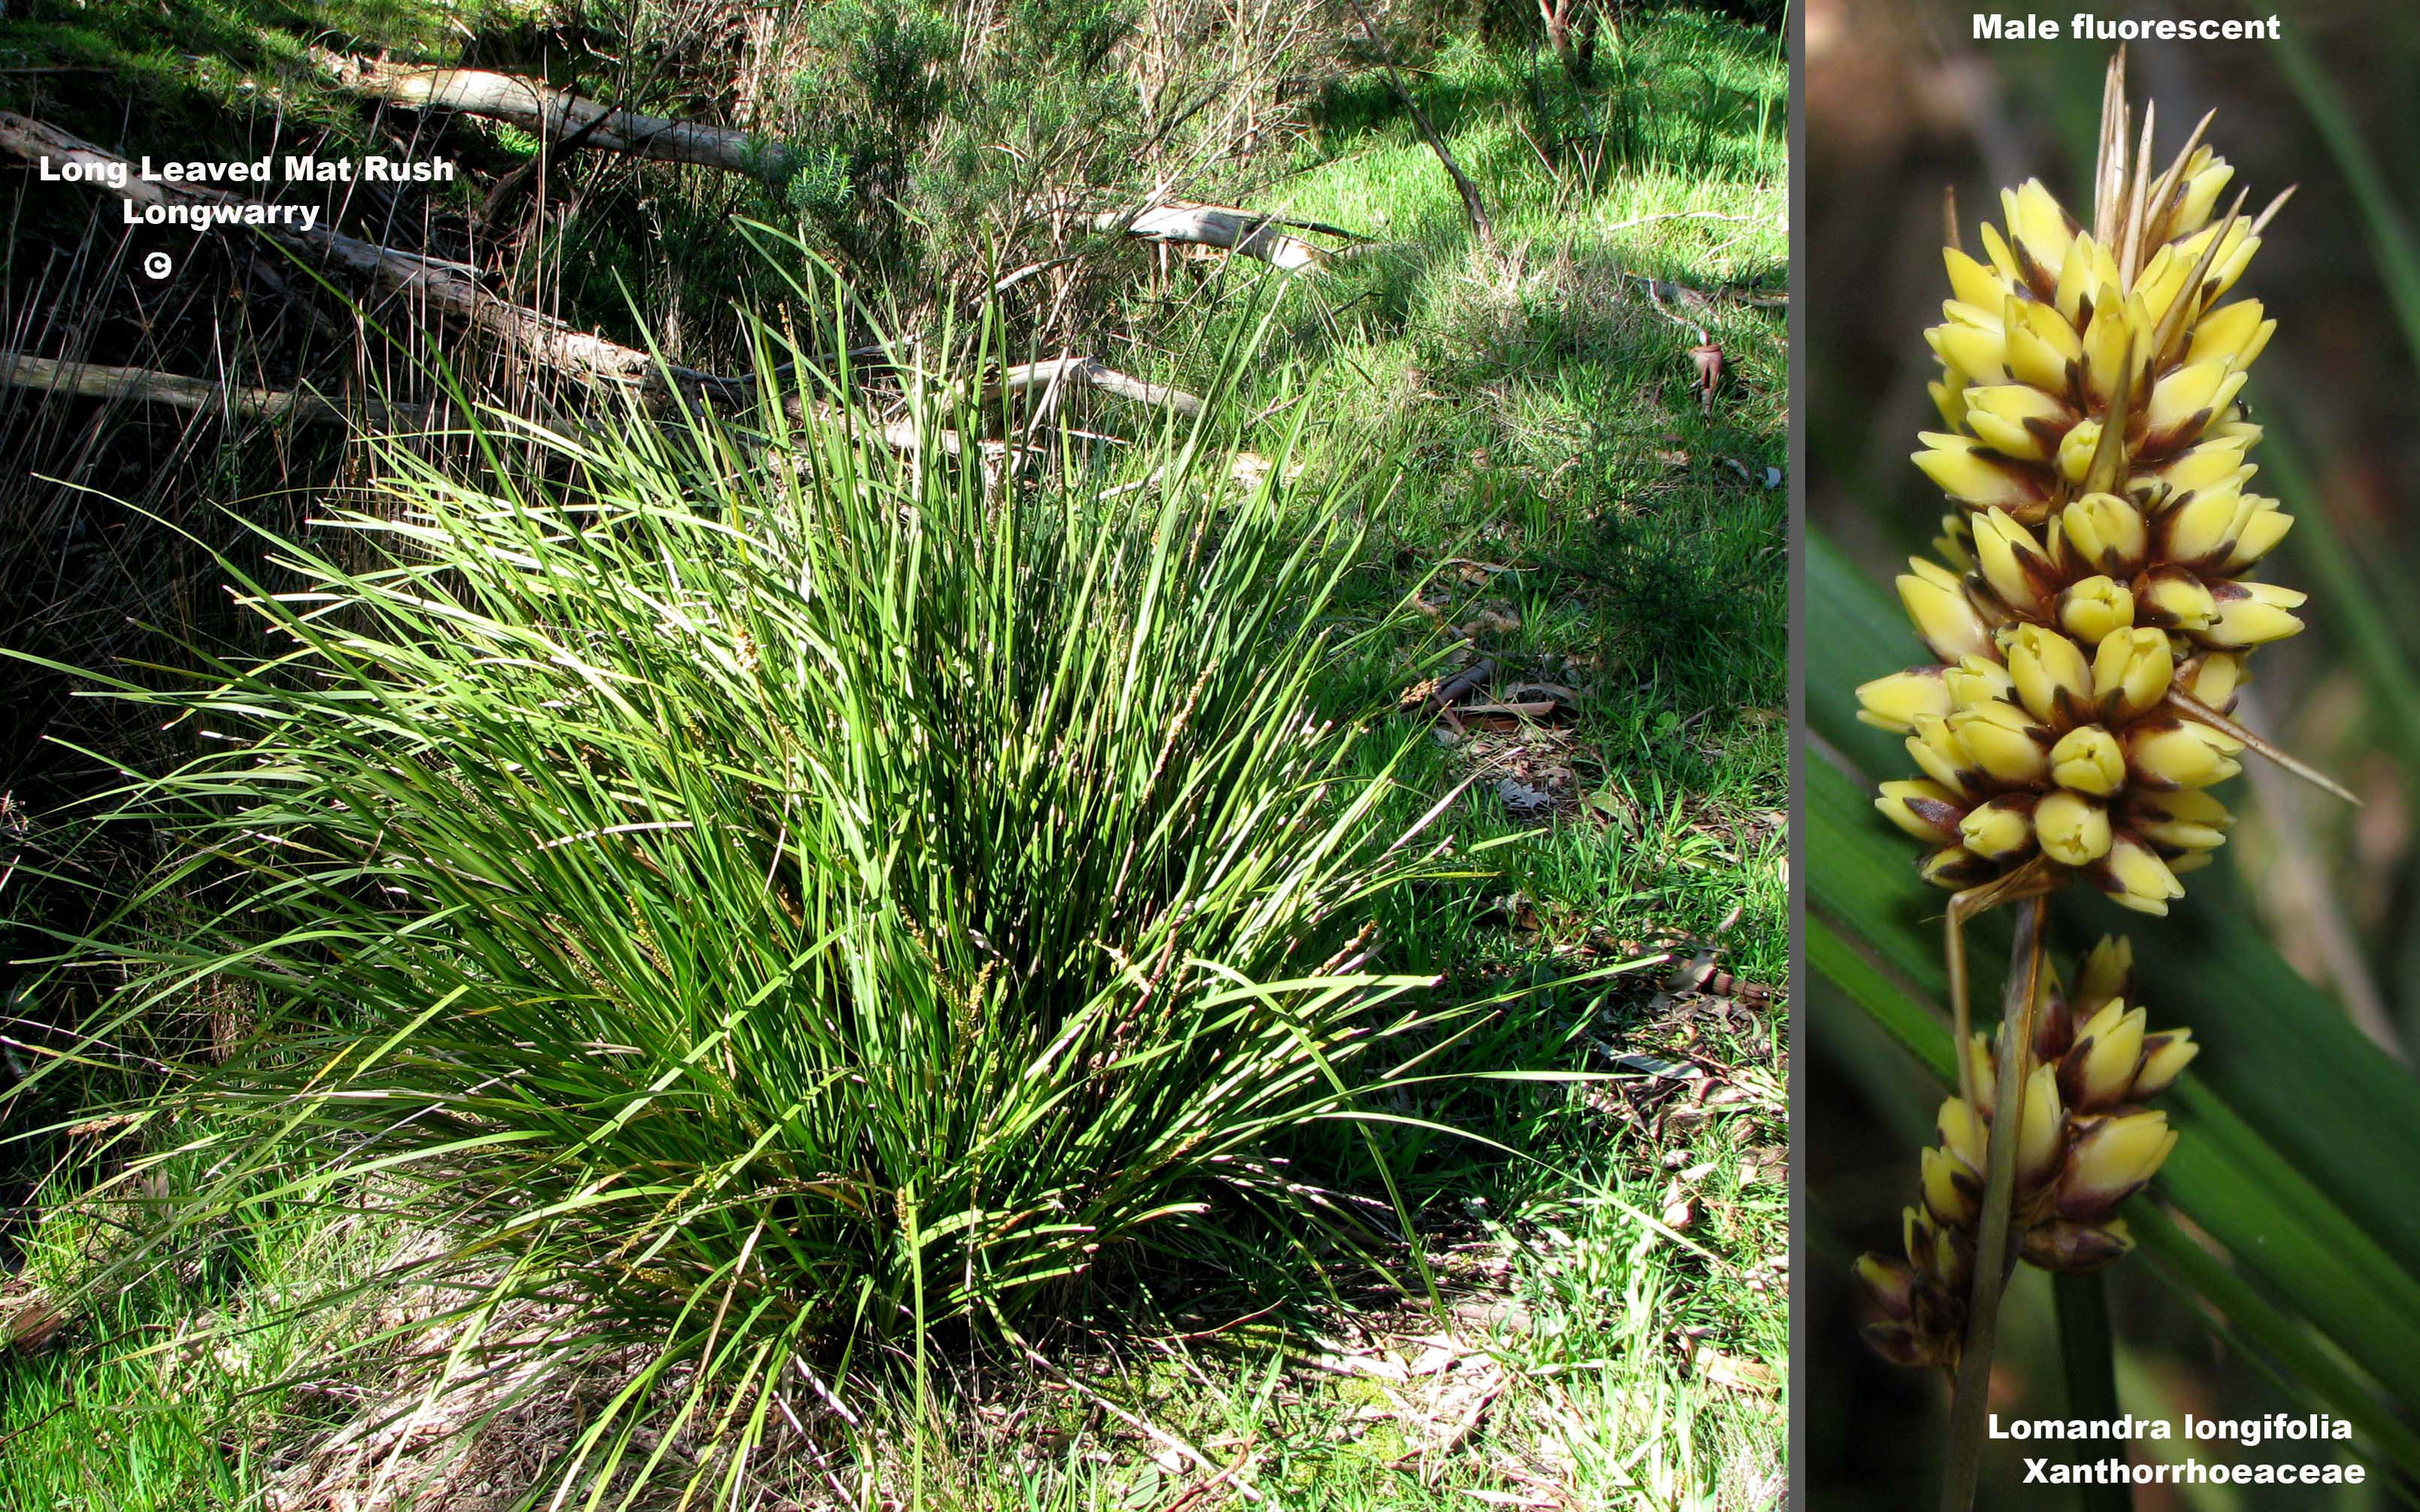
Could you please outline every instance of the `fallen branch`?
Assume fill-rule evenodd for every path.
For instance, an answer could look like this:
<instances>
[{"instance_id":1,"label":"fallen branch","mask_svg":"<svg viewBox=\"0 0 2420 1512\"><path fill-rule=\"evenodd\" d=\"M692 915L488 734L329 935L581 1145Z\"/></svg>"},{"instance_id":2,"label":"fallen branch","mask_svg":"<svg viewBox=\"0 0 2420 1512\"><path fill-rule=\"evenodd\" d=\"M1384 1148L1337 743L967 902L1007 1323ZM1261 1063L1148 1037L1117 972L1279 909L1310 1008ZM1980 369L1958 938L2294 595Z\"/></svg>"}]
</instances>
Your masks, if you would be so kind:
<instances>
[{"instance_id":1,"label":"fallen branch","mask_svg":"<svg viewBox=\"0 0 2420 1512\"><path fill-rule=\"evenodd\" d=\"M1156 384L1110 368L1090 357L1068 357L1012 366L985 388L986 402L1001 393L1022 393L1036 389L1079 383L1139 404L1171 409L1188 419L1199 416L1203 408L1202 398L1188 392Z\"/></svg>"},{"instance_id":2,"label":"fallen branch","mask_svg":"<svg viewBox=\"0 0 2420 1512\"><path fill-rule=\"evenodd\" d=\"M377 399L359 399L349 407L305 392L232 386L148 369L84 363L70 363L23 354L0 353L0 384L101 399L123 399L158 404L188 411L226 410L243 418L293 419L299 424L342 423L356 416L375 424L426 420L427 407L415 405L390 405Z\"/></svg>"},{"instance_id":3,"label":"fallen branch","mask_svg":"<svg viewBox=\"0 0 2420 1512\"><path fill-rule=\"evenodd\" d=\"M1217 246L1289 270L1317 270L1337 255L1278 228L1286 224L1349 238L1354 234L1310 223L1295 223L1237 208L1186 202L1160 202L1138 213L1102 212L1093 218L1095 231L1122 230L1127 236L1156 243Z\"/></svg>"},{"instance_id":4,"label":"fallen branch","mask_svg":"<svg viewBox=\"0 0 2420 1512\"><path fill-rule=\"evenodd\" d=\"M556 146L577 135L584 145L655 160L711 167L780 183L792 167L788 150L733 129L649 116L596 102L535 80L488 70L410 65L359 58L317 48L312 54L324 72L347 90L411 108L447 110L509 123Z\"/></svg>"}]
</instances>

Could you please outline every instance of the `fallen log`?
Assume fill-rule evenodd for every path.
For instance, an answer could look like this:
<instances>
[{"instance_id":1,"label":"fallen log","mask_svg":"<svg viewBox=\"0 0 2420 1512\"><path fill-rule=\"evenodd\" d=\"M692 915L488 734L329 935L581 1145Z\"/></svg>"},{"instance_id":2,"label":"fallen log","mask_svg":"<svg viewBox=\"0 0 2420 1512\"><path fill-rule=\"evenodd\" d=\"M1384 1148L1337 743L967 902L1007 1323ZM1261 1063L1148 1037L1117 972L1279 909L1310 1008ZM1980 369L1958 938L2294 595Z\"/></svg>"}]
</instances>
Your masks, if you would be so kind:
<instances>
[{"instance_id":1,"label":"fallen log","mask_svg":"<svg viewBox=\"0 0 2420 1512\"><path fill-rule=\"evenodd\" d=\"M149 369L85 363L68 363L19 353L0 353L0 384L86 397L154 403L187 411L231 411L241 418L292 419L299 424L340 424L357 416L373 424L417 423L427 419L426 406L394 405L367 397L342 405L309 393L228 385Z\"/></svg>"},{"instance_id":2,"label":"fallen log","mask_svg":"<svg viewBox=\"0 0 2420 1512\"><path fill-rule=\"evenodd\" d=\"M692 164L748 175L778 185L793 167L788 150L733 129L645 115L599 103L533 79L480 69L412 65L357 57L315 48L313 59L336 85L349 91L415 109L442 109L505 122L552 144L579 134L584 145L658 161Z\"/></svg>"},{"instance_id":3,"label":"fallen log","mask_svg":"<svg viewBox=\"0 0 2420 1512\"><path fill-rule=\"evenodd\" d=\"M1080 384L1139 404L1171 409L1188 420L1198 416L1203 409L1203 399L1189 392L1151 382L1110 368L1092 358L1073 356L1011 366L985 387L985 403L1004 393L1023 394L1033 390Z\"/></svg>"},{"instance_id":4,"label":"fallen log","mask_svg":"<svg viewBox=\"0 0 2420 1512\"><path fill-rule=\"evenodd\" d=\"M1122 230L1127 236L1156 243L1214 246L1264 261L1288 271L1323 269L1336 255L1277 227L1292 223L1237 208L1186 202L1162 202L1137 213L1102 211L1092 219L1094 230Z\"/></svg>"},{"instance_id":5,"label":"fallen log","mask_svg":"<svg viewBox=\"0 0 2420 1512\"><path fill-rule=\"evenodd\" d=\"M364 279L500 338L520 356L576 378L633 386L654 396L675 385L694 397L740 398L752 386L727 378L660 363L649 352L575 329L552 316L511 303L485 288L466 266L387 248L315 224L307 229L270 220L259 226L261 233L317 265ZM81 164L97 184L134 206L245 203L227 192L140 178L126 159L40 122L0 111L0 149L23 160Z\"/></svg>"}]
</instances>

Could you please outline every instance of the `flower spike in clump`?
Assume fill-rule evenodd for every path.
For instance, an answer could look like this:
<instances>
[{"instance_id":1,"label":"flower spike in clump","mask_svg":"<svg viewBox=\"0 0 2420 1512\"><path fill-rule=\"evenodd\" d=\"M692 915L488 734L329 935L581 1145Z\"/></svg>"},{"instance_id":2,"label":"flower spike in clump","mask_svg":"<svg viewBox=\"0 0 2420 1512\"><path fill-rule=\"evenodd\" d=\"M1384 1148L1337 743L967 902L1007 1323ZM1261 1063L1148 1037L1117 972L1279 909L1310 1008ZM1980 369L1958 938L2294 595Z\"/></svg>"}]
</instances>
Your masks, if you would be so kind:
<instances>
[{"instance_id":1,"label":"flower spike in clump","mask_svg":"<svg viewBox=\"0 0 2420 1512\"><path fill-rule=\"evenodd\" d=\"M2235 774L2249 737L2228 718L2251 648L2298 632L2304 594L2247 578L2291 525L2274 500L2252 492L2247 453L2259 435L2238 401L2249 367L2274 330L2257 300L2221 302L2247 267L2273 206L2256 222L2218 207L2234 171L2194 136L2164 174L2149 176L2150 124L2131 167L2121 96L2104 145L2094 228L2080 227L2037 180L2002 194L2006 228L1983 227L1984 258L1947 249L1952 298L1928 337L1943 366L1932 391L1948 430L1927 434L1916 462L1954 501L1937 563L1916 559L1898 587L1914 625L1937 659L1859 688L1864 718L1903 733L1922 777L1883 785L1877 807L1932 849L1922 866L1928 880L1962 891L2008 879L2035 893L2086 879L2132 909L2160 915L2183 891L2178 875L2206 864L2232 820L2206 788Z\"/></svg>"},{"instance_id":2,"label":"flower spike in clump","mask_svg":"<svg viewBox=\"0 0 2420 1512\"><path fill-rule=\"evenodd\" d=\"M2053 984L2038 1011L2023 1091L2012 1227L2023 1258L2047 1271L2092 1271L2123 1256L2133 1244L2116 1209L2152 1179L2177 1140L2163 1113L2141 1105L2170 1086L2199 1051L2188 1030L2148 1032L2144 1009L2132 1006L2132 948L2122 939L2103 939L2081 964L2072 991L2062 995ZM1955 1366L1961 1350L1983 1188L1987 1143L1996 1114L1991 1042L1978 1034L1967 1046L1978 1091L1975 1104L1955 1097L1943 1103L1937 1123L1943 1143L1921 1155L1921 1202L1902 1213L1903 1259L1869 1253L1855 1270L1869 1305L1866 1337L1885 1356L1900 1364Z\"/></svg>"}]
</instances>

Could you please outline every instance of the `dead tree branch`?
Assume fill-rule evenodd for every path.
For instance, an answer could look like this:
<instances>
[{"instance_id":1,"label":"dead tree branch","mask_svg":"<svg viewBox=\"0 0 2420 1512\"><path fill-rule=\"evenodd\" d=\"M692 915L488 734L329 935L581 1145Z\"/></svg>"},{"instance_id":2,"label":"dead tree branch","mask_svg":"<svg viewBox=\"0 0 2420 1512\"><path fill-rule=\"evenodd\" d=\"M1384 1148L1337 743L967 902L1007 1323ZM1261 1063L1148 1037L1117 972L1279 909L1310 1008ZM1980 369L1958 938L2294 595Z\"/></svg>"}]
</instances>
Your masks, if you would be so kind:
<instances>
[{"instance_id":1,"label":"dead tree branch","mask_svg":"<svg viewBox=\"0 0 2420 1512\"><path fill-rule=\"evenodd\" d=\"M422 405L393 405L365 397L345 405L304 392L232 386L148 369L82 363L67 363L18 353L0 353L0 384L100 399L121 399L158 404L181 410L231 412L243 418L291 419L300 424L340 424L356 417L375 424L424 422L428 410Z\"/></svg>"}]
</instances>

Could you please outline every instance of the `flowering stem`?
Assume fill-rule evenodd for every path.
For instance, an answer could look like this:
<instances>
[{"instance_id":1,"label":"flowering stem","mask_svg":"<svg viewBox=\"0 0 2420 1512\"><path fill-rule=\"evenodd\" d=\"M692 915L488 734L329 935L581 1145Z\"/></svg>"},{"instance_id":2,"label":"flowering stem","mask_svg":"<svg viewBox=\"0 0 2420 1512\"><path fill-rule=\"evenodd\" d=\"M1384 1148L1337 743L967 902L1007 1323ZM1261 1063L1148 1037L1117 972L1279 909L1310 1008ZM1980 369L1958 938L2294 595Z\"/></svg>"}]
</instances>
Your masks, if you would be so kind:
<instances>
[{"instance_id":1,"label":"flowering stem","mask_svg":"<svg viewBox=\"0 0 2420 1512\"><path fill-rule=\"evenodd\" d=\"M2114 1346L2109 1320L2104 1278L2099 1273L2070 1273L2053 1276L2055 1307L2071 1418L2112 1421L2119 1414L2114 1369ZM2132 1502L2127 1489L2118 1486L2087 1484L2081 1491L2083 1512L2125 1512Z\"/></svg>"},{"instance_id":2,"label":"flowering stem","mask_svg":"<svg viewBox=\"0 0 2420 1512\"><path fill-rule=\"evenodd\" d=\"M1994 1075L1994 1114L1990 1123L1986 1173L1966 1328L1952 1389L1949 1427L1941 1505L1943 1512L1966 1512L1973 1506L1978 1474L1990 1376L1999 1308L2009 1268L2011 1214L2025 1085L2042 959L2044 902L2037 895L2018 903Z\"/></svg>"}]
</instances>

